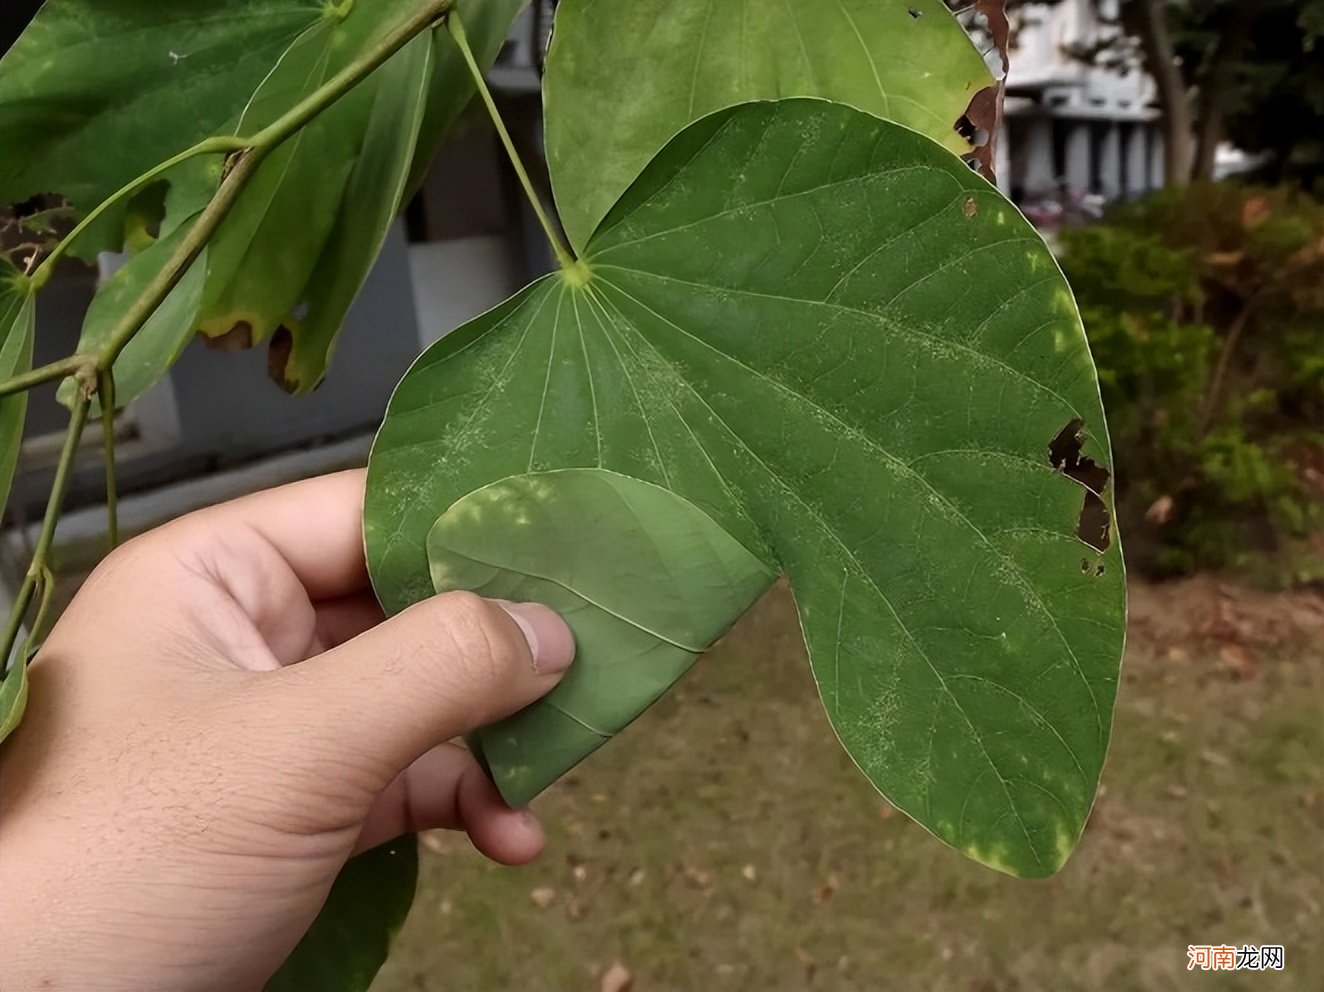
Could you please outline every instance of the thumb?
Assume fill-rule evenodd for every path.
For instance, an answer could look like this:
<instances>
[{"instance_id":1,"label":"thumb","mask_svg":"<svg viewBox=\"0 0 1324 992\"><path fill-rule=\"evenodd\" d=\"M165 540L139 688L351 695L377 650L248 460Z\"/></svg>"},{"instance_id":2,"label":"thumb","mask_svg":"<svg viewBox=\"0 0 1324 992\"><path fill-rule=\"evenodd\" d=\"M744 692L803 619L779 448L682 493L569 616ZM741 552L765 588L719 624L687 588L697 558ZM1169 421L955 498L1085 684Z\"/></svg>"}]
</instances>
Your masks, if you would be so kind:
<instances>
[{"instance_id":1,"label":"thumb","mask_svg":"<svg viewBox=\"0 0 1324 992\"><path fill-rule=\"evenodd\" d=\"M289 743L298 734L297 752L318 763L317 776L329 773L328 762L339 762L339 774L358 767L369 774L368 790L383 788L422 754L441 743L516 712L552 690L575 654L572 633L555 611L538 604L489 600L467 592L451 592L420 602L328 652L272 673L268 713L278 714L276 731Z\"/></svg>"}]
</instances>

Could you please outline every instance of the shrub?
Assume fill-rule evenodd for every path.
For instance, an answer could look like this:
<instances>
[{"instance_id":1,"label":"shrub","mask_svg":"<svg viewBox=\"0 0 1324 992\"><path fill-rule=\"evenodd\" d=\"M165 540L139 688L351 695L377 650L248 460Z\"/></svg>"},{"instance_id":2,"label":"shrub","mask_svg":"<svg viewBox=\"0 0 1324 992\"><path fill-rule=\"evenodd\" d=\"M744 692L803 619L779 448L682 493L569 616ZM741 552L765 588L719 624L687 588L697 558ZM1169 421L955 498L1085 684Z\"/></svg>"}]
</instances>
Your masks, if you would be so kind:
<instances>
[{"instance_id":1,"label":"shrub","mask_svg":"<svg viewBox=\"0 0 1324 992\"><path fill-rule=\"evenodd\" d=\"M1324 518L1324 204L1299 191L1223 183L1170 190L1116 210L1102 224L1062 232L1063 265L1077 293L1097 365L1112 432L1121 524L1130 560L1140 571L1161 576L1231 566L1276 584L1324 581L1319 544Z\"/></svg>"}]
</instances>

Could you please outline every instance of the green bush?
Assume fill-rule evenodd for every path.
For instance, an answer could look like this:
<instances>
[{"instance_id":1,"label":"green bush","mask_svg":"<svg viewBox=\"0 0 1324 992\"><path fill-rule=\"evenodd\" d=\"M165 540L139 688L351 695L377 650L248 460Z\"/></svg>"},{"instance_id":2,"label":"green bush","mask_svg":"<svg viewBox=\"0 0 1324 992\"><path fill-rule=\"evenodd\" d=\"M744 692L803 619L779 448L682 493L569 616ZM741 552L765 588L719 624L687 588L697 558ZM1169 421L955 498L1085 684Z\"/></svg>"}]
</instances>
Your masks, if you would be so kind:
<instances>
[{"instance_id":1,"label":"green bush","mask_svg":"<svg viewBox=\"0 0 1324 992\"><path fill-rule=\"evenodd\" d=\"M1324 517L1324 204L1298 191L1222 183L1169 191L1120 208L1099 225L1062 232L1063 265L1078 297L1097 364L1112 431L1122 529L1130 560L1140 571L1161 576L1230 566L1277 584L1324 581L1324 557L1318 552Z\"/></svg>"}]
</instances>

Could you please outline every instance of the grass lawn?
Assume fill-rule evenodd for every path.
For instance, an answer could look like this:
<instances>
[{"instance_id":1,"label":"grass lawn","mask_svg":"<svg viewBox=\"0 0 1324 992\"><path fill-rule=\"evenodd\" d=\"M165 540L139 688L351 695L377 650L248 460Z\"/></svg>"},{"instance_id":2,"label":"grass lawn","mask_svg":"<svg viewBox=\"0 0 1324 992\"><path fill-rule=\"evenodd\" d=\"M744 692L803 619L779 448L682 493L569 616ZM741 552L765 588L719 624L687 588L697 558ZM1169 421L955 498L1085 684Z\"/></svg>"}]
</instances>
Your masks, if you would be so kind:
<instances>
[{"instance_id":1,"label":"grass lawn","mask_svg":"<svg viewBox=\"0 0 1324 992\"><path fill-rule=\"evenodd\" d=\"M963 859L881 801L839 748L817 701L788 594L776 589L665 700L535 803L548 828L548 848L538 864L521 870L492 866L453 834L426 836L419 894L408 924L372 992L621 990L619 963L633 978L633 991L938 990L945 992L1322 989L1324 978L1324 600L1308 594L1272 596L1198 579L1160 586L1133 585L1129 644L1104 786L1080 849L1057 878L1034 882L1011 879ZM1284 944L1285 972L1186 972L1188 943Z\"/></svg>"}]
</instances>

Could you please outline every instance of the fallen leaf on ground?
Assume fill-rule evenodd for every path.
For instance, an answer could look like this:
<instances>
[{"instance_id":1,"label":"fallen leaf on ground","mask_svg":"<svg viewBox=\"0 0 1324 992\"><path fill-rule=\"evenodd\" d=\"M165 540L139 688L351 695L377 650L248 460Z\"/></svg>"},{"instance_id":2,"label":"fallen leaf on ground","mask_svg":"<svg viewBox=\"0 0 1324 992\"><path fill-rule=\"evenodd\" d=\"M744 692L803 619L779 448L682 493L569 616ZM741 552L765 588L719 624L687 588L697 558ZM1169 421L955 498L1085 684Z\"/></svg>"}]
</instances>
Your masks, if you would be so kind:
<instances>
[{"instance_id":1,"label":"fallen leaf on ground","mask_svg":"<svg viewBox=\"0 0 1324 992\"><path fill-rule=\"evenodd\" d=\"M603 974L600 985L600 992L628 992L633 984L633 974L621 962L617 961Z\"/></svg>"},{"instance_id":2,"label":"fallen leaf on ground","mask_svg":"<svg viewBox=\"0 0 1324 992\"><path fill-rule=\"evenodd\" d=\"M1218 652L1223 666L1235 680L1245 681L1255 677L1258 671L1258 665L1252 655L1242 646L1235 644L1224 644Z\"/></svg>"},{"instance_id":3,"label":"fallen leaf on ground","mask_svg":"<svg viewBox=\"0 0 1324 992\"><path fill-rule=\"evenodd\" d=\"M712 874L692 866L686 865L683 869L683 874L685 878L693 887L706 890L712 887Z\"/></svg>"},{"instance_id":4,"label":"fallen leaf on ground","mask_svg":"<svg viewBox=\"0 0 1324 992\"><path fill-rule=\"evenodd\" d=\"M533 889L530 893L531 901L539 908L544 909L551 905L556 899L556 891L548 887L540 887Z\"/></svg>"},{"instance_id":5,"label":"fallen leaf on ground","mask_svg":"<svg viewBox=\"0 0 1324 992\"><path fill-rule=\"evenodd\" d=\"M823 884L815 891L812 897L812 901L815 906L821 906L830 899L839 889L841 884L839 876L834 872L830 872Z\"/></svg>"}]
</instances>

